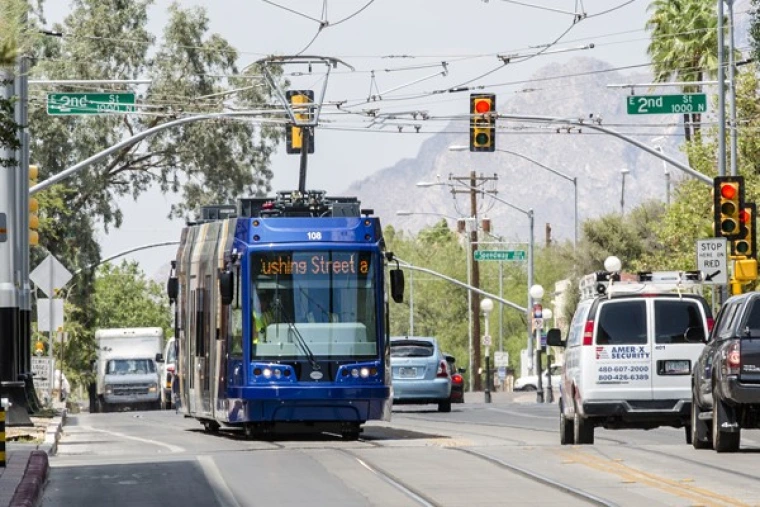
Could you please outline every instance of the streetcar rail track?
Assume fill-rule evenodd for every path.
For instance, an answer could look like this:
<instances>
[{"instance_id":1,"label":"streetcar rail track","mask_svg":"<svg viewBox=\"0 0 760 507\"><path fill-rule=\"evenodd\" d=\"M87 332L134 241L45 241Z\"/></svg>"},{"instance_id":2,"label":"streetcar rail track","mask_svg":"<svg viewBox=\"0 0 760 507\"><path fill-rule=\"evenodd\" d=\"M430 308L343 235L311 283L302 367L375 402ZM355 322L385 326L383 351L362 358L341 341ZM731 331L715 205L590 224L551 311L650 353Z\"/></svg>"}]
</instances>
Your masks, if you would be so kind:
<instances>
[{"instance_id":1,"label":"streetcar rail track","mask_svg":"<svg viewBox=\"0 0 760 507\"><path fill-rule=\"evenodd\" d=\"M348 449L336 449L336 450L353 458L366 469L420 505L427 507L441 507L441 505L428 496L417 489L411 486L402 480L373 463L367 459Z\"/></svg>"}]
</instances>

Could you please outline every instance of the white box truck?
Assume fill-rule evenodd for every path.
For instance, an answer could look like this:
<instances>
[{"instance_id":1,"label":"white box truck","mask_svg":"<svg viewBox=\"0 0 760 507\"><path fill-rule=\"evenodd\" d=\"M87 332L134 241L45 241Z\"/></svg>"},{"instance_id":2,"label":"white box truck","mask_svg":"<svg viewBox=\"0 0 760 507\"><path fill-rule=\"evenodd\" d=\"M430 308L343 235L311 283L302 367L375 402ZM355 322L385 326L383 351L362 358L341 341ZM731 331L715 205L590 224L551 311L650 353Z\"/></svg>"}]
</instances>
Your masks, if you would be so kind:
<instances>
[{"instance_id":1,"label":"white box truck","mask_svg":"<svg viewBox=\"0 0 760 507\"><path fill-rule=\"evenodd\" d=\"M98 412L106 412L123 408L142 409L161 409L161 383L159 363L164 363L162 356L164 337L162 328L153 328L133 328L101 329L96 331L95 337L98 349L96 368L97 399L96 404Z\"/></svg>"}]
</instances>

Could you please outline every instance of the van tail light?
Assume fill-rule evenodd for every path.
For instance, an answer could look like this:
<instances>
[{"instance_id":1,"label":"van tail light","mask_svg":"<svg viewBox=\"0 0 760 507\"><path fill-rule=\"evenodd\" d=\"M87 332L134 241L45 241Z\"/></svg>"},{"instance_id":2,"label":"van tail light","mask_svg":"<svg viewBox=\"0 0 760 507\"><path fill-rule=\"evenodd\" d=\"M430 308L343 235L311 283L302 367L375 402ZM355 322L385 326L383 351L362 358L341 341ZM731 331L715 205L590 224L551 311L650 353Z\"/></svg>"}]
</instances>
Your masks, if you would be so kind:
<instances>
[{"instance_id":1,"label":"van tail light","mask_svg":"<svg viewBox=\"0 0 760 507\"><path fill-rule=\"evenodd\" d=\"M728 375L737 375L740 373L741 361L740 341L737 340L730 343L727 348L725 362Z\"/></svg>"},{"instance_id":2,"label":"van tail light","mask_svg":"<svg viewBox=\"0 0 760 507\"><path fill-rule=\"evenodd\" d=\"M706 320L707 324L707 333L709 334L712 330L714 326L714 319L710 317L709 316Z\"/></svg>"},{"instance_id":3,"label":"van tail light","mask_svg":"<svg viewBox=\"0 0 760 507\"><path fill-rule=\"evenodd\" d=\"M447 364L445 360L441 360L439 364L437 371L436 377L443 378L444 378L448 377Z\"/></svg>"},{"instance_id":4,"label":"van tail light","mask_svg":"<svg viewBox=\"0 0 760 507\"><path fill-rule=\"evenodd\" d=\"M588 320L585 325L583 336L583 346L590 346L593 344L593 340L594 320Z\"/></svg>"}]
</instances>

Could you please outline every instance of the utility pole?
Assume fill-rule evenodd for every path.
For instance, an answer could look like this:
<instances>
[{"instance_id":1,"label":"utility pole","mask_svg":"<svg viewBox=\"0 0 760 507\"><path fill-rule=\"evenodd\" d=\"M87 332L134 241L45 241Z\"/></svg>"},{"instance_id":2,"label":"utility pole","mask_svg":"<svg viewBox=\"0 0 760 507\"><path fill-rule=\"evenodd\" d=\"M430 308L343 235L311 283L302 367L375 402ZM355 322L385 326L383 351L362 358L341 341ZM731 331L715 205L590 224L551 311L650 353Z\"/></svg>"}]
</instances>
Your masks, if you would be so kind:
<instances>
[{"instance_id":1,"label":"utility pole","mask_svg":"<svg viewBox=\"0 0 760 507\"><path fill-rule=\"evenodd\" d=\"M473 221L473 225L469 233L467 249L470 261L470 284L474 287L479 289L479 263L474 261L474 256L477 249L478 241L477 196L479 192L476 188L479 181L497 180L499 176L477 176L476 171L471 171L469 176L463 177L450 176L449 180L468 181L469 190L462 190L452 189L451 193L470 193L471 217ZM469 291L469 310L471 317L471 361L473 366L469 377L474 380L474 391L482 391L482 380L479 373L481 366L480 313L480 297L477 292ZM483 190L482 192L496 192Z\"/></svg>"}]
</instances>

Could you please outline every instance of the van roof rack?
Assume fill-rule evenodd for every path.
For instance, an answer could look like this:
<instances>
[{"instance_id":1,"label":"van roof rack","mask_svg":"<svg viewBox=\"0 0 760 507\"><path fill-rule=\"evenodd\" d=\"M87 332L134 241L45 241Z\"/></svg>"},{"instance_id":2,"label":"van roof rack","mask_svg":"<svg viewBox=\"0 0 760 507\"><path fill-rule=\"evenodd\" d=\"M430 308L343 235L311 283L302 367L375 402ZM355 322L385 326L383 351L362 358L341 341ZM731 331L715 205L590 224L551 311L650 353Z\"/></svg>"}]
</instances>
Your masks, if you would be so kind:
<instances>
[{"instance_id":1,"label":"van roof rack","mask_svg":"<svg viewBox=\"0 0 760 507\"><path fill-rule=\"evenodd\" d=\"M642 271L632 274L604 271L598 271L582 277L579 283L579 287L582 300L604 295L610 297L614 294L669 293L674 292L700 294L702 287L702 275L700 271Z\"/></svg>"}]
</instances>

